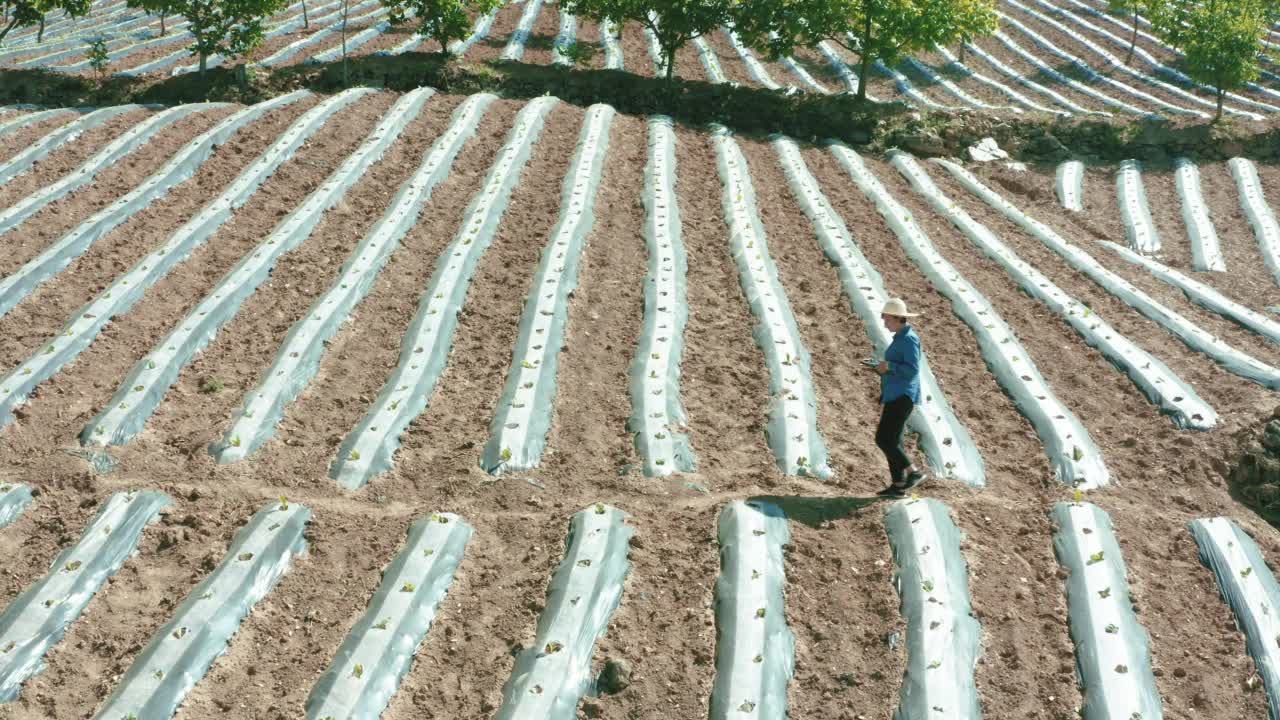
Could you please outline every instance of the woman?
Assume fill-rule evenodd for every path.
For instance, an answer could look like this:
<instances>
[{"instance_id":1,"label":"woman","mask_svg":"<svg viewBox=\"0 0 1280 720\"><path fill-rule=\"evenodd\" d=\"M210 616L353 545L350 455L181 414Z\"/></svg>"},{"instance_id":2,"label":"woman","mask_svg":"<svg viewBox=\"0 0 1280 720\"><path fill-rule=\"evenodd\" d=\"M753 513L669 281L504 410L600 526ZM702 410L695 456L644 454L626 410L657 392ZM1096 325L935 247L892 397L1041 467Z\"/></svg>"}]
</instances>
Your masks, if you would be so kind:
<instances>
[{"instance_id":1,"label":"woman","mask_svg":"<svg viewBox=\"0 0 1280 720\"><path fill-rule=\"evenodd\" d=\"M887 458L892 483L878 494L889 496L901 496L926 479L925 474L918 469L904 451L902 441L905 425L920 397L919 373L921 353L920 340L908 320L919 315L908 312L905 301L894 297L884 304L881 314L882 323L894 336L882 359L874 368L881 377L881 396L882 412L876 434L876 443Z\"/></svg>"}]
</instances>

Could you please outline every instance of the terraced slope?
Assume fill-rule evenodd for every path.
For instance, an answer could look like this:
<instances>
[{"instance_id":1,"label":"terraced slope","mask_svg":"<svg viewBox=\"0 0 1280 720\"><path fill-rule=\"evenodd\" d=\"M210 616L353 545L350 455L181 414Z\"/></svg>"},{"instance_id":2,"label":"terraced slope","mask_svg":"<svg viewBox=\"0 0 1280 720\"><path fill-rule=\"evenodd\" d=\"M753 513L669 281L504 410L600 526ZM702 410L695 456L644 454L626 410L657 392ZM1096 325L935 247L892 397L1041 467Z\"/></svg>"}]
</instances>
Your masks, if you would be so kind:
<instances>
[{"instance_id":1,"label":"terraced slope","mask_svg":"<svg viewBox=\"0 0 1280 720\"><path fill-rule=\"evenodd\" d=\"M0 717L561 717L646 718L919 717L1047 718L1261 717L1274 712L1270 607L1280 534L1233 500L1223 478L1232 449L1276 406L1275 283L1256 230L1280 184L1275 167L1200 163L1194 213L1181 166L1141 166L1142 193L1116 193L1117 168L1081 167L1077 211L1059 206L1055 171L885 158L782 138L759 140L559 102L358 90L323 98L303 93L257 108L209 106L175 117L132 108L59 144L0 189L0 215L16 208L0 275L13 276L122 198L147 196L20 294L0 319L1 460ZM873 441L878 386L859 361L884 349L874 315L884 295L903 296L916 309L932 378L908 445L939 477L916 498L878 500L887 473ZM0 164L75 119L15 108L32 122L0 137ZM1212 270L1187 224L1209 218L1225 273ZM1158 252L1120 242L1136 216L1162 239ZM135 414L146 420L96 437L97 421ZM589 691L605 666L626 687L600 695ZM164 169L177 150L203 146L183 171ZM531 27L566 29L546 4ZM623 58L645 61L622 32ZM65 180L89 163L89 182ZM513 7L493 19L499 37Z\"/></svg>"},{"instance_id":2,"label":"terraced slope","mask_svg":"<svg viewBox=\"0 0 1280 720\"><path fill-rule=\"evenodd\" d=\"M1130 21L1106 14L1104 0L1000 0L1001 29L995 36L952 48L937 47L890 66L878 63L869 81L870 97L938 110L968 110L1007 116L1030 113L1084 116L1157 117L1177 121L1201 121L1213 113L1217 95L1176 68L1181 53L1157 40L1142 17L1133 61L1124 64L1132 34ZM662 74L651 40L634 22L611 28L561 12L558 4L537 0L517 0L473 21L471 36L454 44L453 51L471 61L508 61L539 65L568 65L563 49L575 41L598 49L586 66L597 69L619 69L646 76ZM69 73L92 73L85 56L87 38L107 38L111 72L131 76L173 76L198 69L185 48L192 41L182 17L169 18L164 36L158 19L123 7L114 0L98 0L84 22L50 24L43 43L36 43L32 33L17 33L0 48L0 68L46 68ZM795 56L772 62L742 46L728 28L698 38L677 53L676 74L690 81L727 82L772 90L824 94L855 91L857 58L834 43L798 51ZM246 61L263 69L340 60L343 42L341 3L312 0L304 17L302 3L294 3L267 22L265 42ZM346 52L352 57L434 51L437 47L408 28L393 28L377 0L352 4L346 26ZM1280 109L1280 70L1268 58L1262 78L1226 98L1225 113L1240 123L1269 122ZM209 60L215 68L227 60L216 55Z\"/></svg>"}]
</instances>

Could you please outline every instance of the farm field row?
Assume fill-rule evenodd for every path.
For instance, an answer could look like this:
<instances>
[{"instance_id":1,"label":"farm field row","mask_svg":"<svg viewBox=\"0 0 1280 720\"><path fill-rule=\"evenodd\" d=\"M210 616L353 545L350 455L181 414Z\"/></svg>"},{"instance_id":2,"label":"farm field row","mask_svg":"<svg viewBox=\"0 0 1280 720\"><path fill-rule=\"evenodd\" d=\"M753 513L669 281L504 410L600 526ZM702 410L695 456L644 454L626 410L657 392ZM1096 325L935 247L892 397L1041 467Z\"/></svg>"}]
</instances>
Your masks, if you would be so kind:
<instances>
[{"instance_id":1,"label":"farm field row","mask_svg":"<svg viewBox=\"0 0 1280 720\"><path fill-rule=\"evenodd\" d=\"M557 102L359 90L322 98L301 91L258 106L201 105L181 114L128 107L56 145L36 164L25 154L78 117L47 114L0 131L0 218L11 252L0 260L0 440L6 451L6 481L39 491L0 535L16 547L0 579L6 607L37 582L80 558L62 557L116 492L163 493L169 506L136 540L141 551L92 597L9 707L21 717L66 717L181 704L179 718L249 711L298 716L353 627L378 630L370 602L436 602L435 621L384 717L503 717L508 678L584 678L615 657L635 671L627 691L588 700L605 718L703 716L718 702L773 709L783 692L794 717L816 716L836 702L851 718L897 706L904 679L973 687L985 717L1073 717L1085 700L1075 682L1079 611L1054 552L1054 513L1096 507L1110 517L1119 551L1102 548L1106 571L1125 576L1139 613L1116 620L1129 648L1146 628L1154 671L1133 658L1131 682L1153 684L1168 714L1261 717L1267 693L1250 691L1253 662L1196 544L1226 529L1188 530L1190 521L1230 515L1273 559L1280 535L1236 506L1221 478L1230 451L1274 404L1280 353L1264 328L1203 304L1102 243L1126 239L1116 168L1083 168L1080 214L1058 204L1055 172L867 157L848 148L753 140ZM1200 196L1228 273L1198 271L1175 169L1141 168L1143 194L1161 245L1140 258L1185 275L1265 320L1277 288L1231 165L1200 165ZM877 388L858 362L886 344L873 316L886 295L904 296L917 309L936 394L917 417L918 451L939 477L925 503L880 506L863 499L884 484L883 462L873 443ZM786 643L742 656L760 690L730 682L715 642L734 621L714 611L714 588L742 582L721 511L748 497L783 509L786 543L742 535L743 558L772 557L769 598L741 605L740 637L755 643L751 620L785 616L795 643L794 678L778 685ZM935 573L904 560L920 544L945 550L951 579L963 557L969 585L947 584L947 598L970 596L979 663L969 675L966 656L934 658L913 637L934 620L898 606L892 573ZM273 591L217 610L243 622L225 654L189 692L158 665L204 594L230 583L223 560L284 573ZM586 582L621 593L572 643L544 616L567 612L547 586L563 559L570 517L580 512L630 555L630 570L610 561ZM450 586L444 572L405 562L424 578L378 596L379 570L422 538L408 528L436 512L474 528ZM288 570L232 538L254 515L293 510L281 527L307 542ZM926 506L943 544L920 539L895 516ZM1263 202L1280 191L1280 173L1254 167ZM356 661L371 680L397 664ZM351 695L352 670L324 681ZM1090 504L1054 508L1085 488ZM1097 550L1080 543L1086 574Z\"/></svg>"},{"instance_id":2,"label":"farm field row","mask_svg":"<svg viewBox=\"0 0 1280 720\"><path fill-rule=\"evenodd\" d=\"M1140 28L1133 64L1124 64L1131 33L1127 22L1105 14L1102 0L1002 0L1000 33L963 48L939 48L907 59L894 68L878 65L868 90L872 97L939 109L1008 113L1041 112L1069 115L1161 116L1171 119L1205 119L1213 114L1214 91L1192 81L1176 67L1180 54ZM642 28L630 23L611 36L593 22L560 13L557 4L533 0L506 4L493 14L476 19L471 37L454 48L473 62L503 59L534 64L569 63L559 50L576 41L597 47L589 67L622 69L648 76L662 73L655 46ZM196 65L182 48L189 39L180 18L171 19L166 36L159 36L159 20L116 11L114 3L104 2L83 22L52 29L43 44L20 36L0 51L0 67L46 67L65 72L91 72L84 55L84 37L110 37L111 72L132 75L155 73L168 75L195 71ZM856 57L832 42L773 63L757 56L725 29L695 40L677 54L677 74L682 78L825 94L857 90ZM341 6L331 2L310 5L305 19L299 2L268 22L266 41L248 60L262 67L337 60L341 53ZM434 51L432 44L407 29L391 28L379 3L369 0L351 7L347 35L348 53L352 56ZM1227 112L1243 121L1265 121L1280 108L1280 77L1268 63L1260 80L1227 99Z\"/></svg>"}]
</instances>

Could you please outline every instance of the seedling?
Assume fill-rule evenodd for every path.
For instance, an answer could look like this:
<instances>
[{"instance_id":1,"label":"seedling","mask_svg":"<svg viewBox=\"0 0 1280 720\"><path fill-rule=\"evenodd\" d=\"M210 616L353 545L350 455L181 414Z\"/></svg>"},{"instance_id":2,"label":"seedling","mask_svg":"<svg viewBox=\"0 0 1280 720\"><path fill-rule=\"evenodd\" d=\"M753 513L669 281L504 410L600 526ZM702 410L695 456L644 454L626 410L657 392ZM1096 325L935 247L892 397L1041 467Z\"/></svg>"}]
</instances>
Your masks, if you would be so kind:
<instances>
[{"instance_id":1,"label":"seedling","mask_svg":"<svg viewBox=\"0 0 1280 720\"><path fill-rule=\"evenodd\" d=\"M401 592L411 593L416 591L416 586L412 583L407 582L402 585Z\"/></svg>"},{"instance_id":2,"label":"seedling","mask_svg":"<svg viewBox=\"0 0 1280 720\"><path fill-rule=\"evenodd\" d=\"M1099 551L1089 557L1087 564L1090 565L1097 563L1102 562L1104 558L1104 551Z\"/></svg>"},{"instance_id":3,"label":"seedling","mask_svg":"<svg viewBox=\"0 0 1280 720\"><path fill-rule=\"evenodd\" d=\"M255 555L251 552L244 552L239 555L237 559L241 561L247 561L251 560Z\"/></svg>"},{"instance_id":4,"label":"seedling","mask_svg":"<svg viewBox=\"0 0 1280 720\"><path fill-rule=\"evenodd\" d=\"M364 671L363 665L358 663L354 665L352 673L353 677L358 678L356 679L362 678Z\"/></svg>"},{"instance_id":5,"label":"seedling","mask_svg":"<svg viewBox=\"0 0 1280 720\"><path fill-rule=\"evenodd\" d=\"M360 453L355 448L349 452L349 459L352 461L358 461L360 458Z\"/></svg>"},{"instance_id":6,"label":"seedling","mask_svg":"<svg viewBox=\"0 0 1280 720\"><path fill-rule=\"evenodd\" d=\"M375 629L386 630L388 627L389 618L384 618L372 627Z\"/></svg>"},{"instance_id":7,"label":"seedling","mask_svg":"<svg viewBox=\"0 0 1280 720\"><path fill-rule=\"evenodd\" d=\"M544 650L546 654L553 654L558 652L563 649L563 645L561 643L554 641L547 643Z\"/></svg>"},{"instance_id":8,"label":"seedling","mask_svg":"<svg viewBox=\"0 0 1280 720\"><path fill-rule=\"evenodd\" d=\"M1252 572L1252 567L1247 567L1240 571L1241 578L1247 578Z\"/></svg>"},{"instance_id":9,"label":"seedling","mask_svg":"<svg viewBox=\"0 0 1280 720\"><path fill-rule=\"evenodd\" d=\"M928 669L938 669L941 665L941 661L936 659L928 664Z\"/></svg>"},{"instance_id":10,"label":"seedling","mask_svg":"<svg viewBox=\"0 0 1280 720\"><path fill-rule=\"evenodd\" d=\"M503 462L508 462L511 460L512 456L511 450L508 448L503 448L500 454L500 460Z\"/></svg>"},{"instance_id":11,"label":"seedling","mask_svg":"<svg viewBox=\"0 0 1280 720\"><path fill-rule=\"evenodd\" d=\"M281 495L279 498L280 503L279 510L283 511L287 511L289 507L288 500L287 496Z\"/></svg>"},{"instance_id":12,"label":"seedling","mask_svg":"<svg viewBox=\"0 0 1280 720\"><path fill-rule=\"evenodd\" d=\"M764 618L767 612L766 608L758 608L755 613L755 618Z\"/></svg>"},{"instance_id":13,"label":"seedling","mask_svg":"<svg viewBox=\"0 0 1280 720\"><path fill-rule=\"evenodd\" d=\"M186 635L188 631L186 627L181 627L172 632L174 639L182 639Z\"/></svg>"},{"instance_id":14,"label":"seedling","mask_svg":"<svg viewBox=\"0 0 1280 720\"><path fill-rule=\"evenodd\" d=\"M1104 630L1109 634L1117 634L1119 629L1117 625L1113 624L1108 624Z\"/></svg>"},{"instance_id":15,"label":"seedling","mask_svg":"<svg viewBox=\"0 0 1280 720\"><path fill-rule=\"evenodd\" d=\"M200 392L204 394L216 394L224 389L224 384L219 380L215 378L209 378L204 381L200 387Z\"/></svg>"},{"instance_id":16,"label":"seedling","mask_svg":"<svg viewBox=\"0 0 1280 720\"><path fill-rule=\"evenodd\" d=\"M79 569L82 565L81 561L76 560L67 563L64 567L64 572L73 572Z\"/></svg>"},{"instance_id":17,"label":"seedling","mask_svg":"<svg viewBox=\"0 0 1280 720\"><path fill-rule=\"evenodd\" d=\"M1111 594L1111 589L1112 588L1108 587L1098 592L1099 597L1103 599L1109 598Z\"/></svg>"}]
</instances>

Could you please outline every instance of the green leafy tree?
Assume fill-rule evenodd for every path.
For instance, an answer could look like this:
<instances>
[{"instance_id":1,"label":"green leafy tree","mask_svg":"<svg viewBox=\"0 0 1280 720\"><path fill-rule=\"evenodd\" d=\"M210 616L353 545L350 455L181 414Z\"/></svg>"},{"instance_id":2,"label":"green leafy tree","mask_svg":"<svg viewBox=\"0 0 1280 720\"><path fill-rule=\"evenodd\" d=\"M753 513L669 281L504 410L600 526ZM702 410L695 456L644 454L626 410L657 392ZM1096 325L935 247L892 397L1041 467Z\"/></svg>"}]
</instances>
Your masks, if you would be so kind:
<instances>
[{"instance_id":1,"label":"green leafy tree","mask_svg":"<svg viewBox=\"0 0 1280 720\"><path fill-rule=\"evenodd\" d=\"M1125 62L1126 66L1131 63L1136 47L1136 41L1138 37L1140 17L1144 15L1151 16L1159 15L1163 10L1166 0L1109 0L1108 11L1116 15L1131 17L1132 25L1131 44Z\"/></svg>"},{"instance_id":2,"label":"green leafy tree","mask_svg":"<svg viewBox=\"0 0 1280 720\"><path fill-rule=\"evenodd\" d=\"M665 76L668 84L674 76L676 52L689 42L724 25L733 21L735 12L740 3L735 0L560 0L563 11L589 18L599 23L623 23L630 21L638 23L653 33L660 48L665 66ZM742 6L753 5L756 0L743 0ZM762 0L773 3L780 0Z\"/></svg>"},{"instance_id":3,"label":"green leafy tree","mask_svg":"<svg viewBox=\"0 0 1280 720\"><path fill-rule=\"evenodd\" d=\"M1183 66L1186 73L1195 80L1215 88L1217 104L1216 122L1222 117L1225 92L1237 89L1258 77L1262 41L1270 27L1280 19L1280 3L1275 0L1166 0L1166 4L1150 17L1158 35L1166 42L1184 52Z\"/></svg>"},{"instance_id":4,"label":"green leafy tree","mask_svg":"<svg viewBox=\"0 0 1280 720\"><path fill-rule=\"evenodd\" d=\"M83 17L89 12L90 0L17 0L8 5L7 19L0 31L0 43L13 30L20 27L39 26L39 31L37 41L42 43L46 14L60 10L73 17Z\"/></svg>"},{"instance_id":5,"label":"green leafy tree","mask_svg":"<svg viewBox=\"0 0 1280 720\"><path fill-rule=\"evenodd\" d=\"M171 12L170 8L177 4L172 0L128 0L127 5L129 7L143 10L152 15L158 16L161 21L161 36L167 34L167 18Z\"/></svg>"},{"instance_id":6,"label":"green leafy tree","mask_svg":"<svg viewBox=\"0 0 1280 720\"><path fill-rule=\"evenodd\" d=\"M957 29L957 38L960 62L964 62L966 45L979 37L990 35L995 31L998 25L998 19L993 0L952 0L953 22Z\"/></svg>"},{"instance_id":7,"label":"green leafy tree","mask_svg":"<svg viewBox=\"0 0 1280 720\"><path fill-rule=\"evenodd\" d=\"M101 83L110 60L106 41L101 36L88 43L86 55L90 66L94 71L100 84Z\"/></svg>"},{"instance_id":8,"label":"green leafy tree","mask_svg":"<svg viewBox=\"0 0 1280 720\"><path fill-rule=\"evenodd\" d=\"M411 14L415 16L417 24L416 33L439 42L441 55L448 54L451 41L465 39L470 32L472 15L484 15L497 9L503 4L503 0L382 0L382 4L389 9L390 20L393 25L405 24Z\"/></svg>"},{"instance_id":9,"label":"green leafy tree","mask_svg":"<svg viewBox=\"0 0 1280 720\"><path fill-rule=\"evenodd\" d=\"M229 58L243 57L260 45L264 37L263 20L287 7L288 0L128 0L128 5L153 11L184 16L189 23L187 29L194 37L194 42L189 47L191 54L199 58L199 70L201 77L206 74L208 56L219 54Z\"/></svg>"},{"instance_id":10,"label":"green leafy tree","mask_svg":"<svg viewBox=\"0 0 1280 720\"><path fill-rule=\"evenodd\" d=\"M755 0L739 5L735 14L735 29L745 42L775 58L791 55L795 48L813 46L825 40L833 42L860 56L858 99L865 99L870 68L877 60L893 64L903 52L919 51L992 33L998 21L991 0Z\"/></svg>"}]
</instances>

